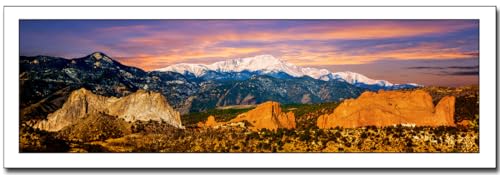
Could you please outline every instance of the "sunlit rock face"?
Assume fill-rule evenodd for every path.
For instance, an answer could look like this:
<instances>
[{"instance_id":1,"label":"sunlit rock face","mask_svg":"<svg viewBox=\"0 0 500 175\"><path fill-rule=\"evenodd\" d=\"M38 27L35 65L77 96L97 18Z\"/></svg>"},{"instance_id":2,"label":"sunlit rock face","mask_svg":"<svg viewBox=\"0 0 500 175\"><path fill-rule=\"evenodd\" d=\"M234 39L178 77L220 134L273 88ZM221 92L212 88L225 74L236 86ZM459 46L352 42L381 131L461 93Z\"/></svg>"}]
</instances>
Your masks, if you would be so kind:
<instances>
[{"instance_id":1,"label":"sunlit rock face","mask_svg":"<svg viewBox=\"0 0 500 175\"><path fill-rule=\"evenodd\" d=\"M257 106L256 108L244 113L237 116L233 119L227 122L216 122L215 117L210 115L205 122L200 122L196 125L201 128L216 128L239 127L243 127L248 128L255 131L260 130L265 128L271 130L276 130L279 128L284 128L291 129L296 128L295 117L293 112L283 112L278 102L268 101Z\"/></svg>"},{"instance_id":2,"label":"sunlit rock face","mask_svg":"<svg viewBox=\"0 0 500 175\"><path fill-rule=\"evenodd\" d=\"M293 112L282 112L279 102L269 101L259 105L255 108L245 113L239 115L235 118L229 122L239 122L246 121L251 124L250 129L255 130L259 130L264 128L272 130L275 130L279 128L286 128L291 129L296 127L295 117Z\"/></svg>"},{"instance_id":3,"label":"sunlit rock face","mask_svg":"<svg viewBox=\"0 0 500 175\"><path fill-rule=\"evenodd\" d=\"M333 128L337 127L350 128L354 128L368 126L392 126L401 124L407 126L455 126L454 121L455 97L451 96L447 96L441 99L438 104L434 107L431 96L427 92L420 90L406 92L396 91L381 91L377 93L373 92L364 92L361 96L356 99L349 99L344 101L336 108L332 114L327 114L319 117L316 125L320 128Z\"/></svg>"},{"instance_id":4,"label":"sunlit rock face","mask_svg":"<svg viewBox=\"0 0 500 175\"><path fill-rule=\"evenodd\" d=\"M117 117L123 119L128 122L143 121L147 121L151 120L156 121L162 121L178 128L183 128L180 118L180 114L172 108L161 94L157 93L140 90L127 96L119 98L113 97L108 97L97 95L83 88L73 91L64 104L62 108L48 115L47 120L43 120L35 124L34 127L44 130L51 131L58 131L67 126L73 125L81 119L89 115L102 113L108 115Z\"/></svg>"},{"instance_id":5,"label":"sunlit rock face","mask_svg":"<svg viewBox=\"0 0 500 175\"><path fill-rule=\"evenodd\" d=\"M220 124L218 123L217 123L214 116L210 115L207 119L207 121L205 122L199 122L198 121L197 126L201 128L216 127Z\"/></svg>"}]
</instances>

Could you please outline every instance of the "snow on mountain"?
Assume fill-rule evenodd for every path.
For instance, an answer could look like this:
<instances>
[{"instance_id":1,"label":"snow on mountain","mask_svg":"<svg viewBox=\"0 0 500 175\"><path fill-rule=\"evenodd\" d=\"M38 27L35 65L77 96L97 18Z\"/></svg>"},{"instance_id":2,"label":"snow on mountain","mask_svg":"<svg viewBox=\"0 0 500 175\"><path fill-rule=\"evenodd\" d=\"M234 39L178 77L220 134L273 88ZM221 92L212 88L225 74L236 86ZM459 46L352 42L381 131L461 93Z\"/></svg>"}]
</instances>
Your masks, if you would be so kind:
<instances>
[{"instance_id":1,"label":"snow on mountain","mask_svg":"<svg viewBox=\"0 0 500 175\"><path fill-rule=\"evenodd\" d=\"M329 75L332 73L326 69L321 69L313 68L305 67L307 68L302 68L302 70L303 74L311 77L316 79L320 79L323 80L328 81L330 80Z\"/></svg>"},{"instance_id":2,"label":"snow on mountain","mask_svg":"<svg viewBox=\"0 0 500 175\"><path fill-rule=\"evenodd\" d=\"M184 63L172 65L161 69L157 69L157 71L168 71L177 72L182 74L189 73L193 73L196 77L203 76L206 71L227 72L257 71L262 71L263 73L280 72L284 72L290 75L296 77L300 77L305 75L301 72L302 68L289 63L283 61L270 55L261 55L253 57L233 59L231 60L216 62L212 64L207 65L201 64L192 64Z\"/></svg>"},{"instance_id":3,"label":"snow on mountain","mask_svg":"<svg viewBox=\"0 0 500 175\"><path fill-rule=\"evenodd\" d=\"M283 61L270 55L260 55L254 57L235 59L226 61L222 61L211 64L206 66L211 70L222 72L231 72L252 71L262 71L266 73L275 72L284 72L292 76L297 77L303 76L302 71L301 73L301 68L291 64Z\"/></svg>"},{"instance_id":4,"label":"snow on mountain","mask_svg":"<svg viewBox=\"0 0 500 175\"><path fill-rule=\"evenodd\" d=\"M342 80L352 84L374 85L384 87L398 86L400 84L394 84L384 80L373 80L361 74L349 71L343 72L331 72L325 69L321 69L306 67L300 67L284 61L271 55L259 55L259 56L244 58L240 58L217 62L208 65L202 64L192 64L184 63L172 65L164 68L157 69L156 71L169 71L184 74L191 73L198 77L203 76L207 71L226 72L236 72L249 71L251 72L258 71L264 74L283 72L291 76L296 77L308 76L315 79L319 79L324 81L337 80ZM421 86L417 84L411 83L405 85L418 86Z\"/></svg>"},{"instance_id":5,"label":"snow on mountain","mask_svg":"<svg viewBox=\"0 0 500 175\"><path fill-rule=\"evenodd\" d=\"M342 79L351 84L364 83L362 84L373 85L384 86L384 87L388 86L392 86L395 85L385 80L374 80L367 77L361 74L353 72L347 71L343 72L338 72L332 73L333 77L338 79Z\"/></svg>"},{"instance_id":6,"label":"snow on mountain","mask_svg":"<svg viewBox=\"0 0 500 175\"><path fill-rule=\"evenodd\" d=\"M182 64L177 64L169 66L164 68L158 69L155 71L160 71L165 72L167 71L180 73L182 74L191 73L198 77L203 75L209 68L208 69L207 65L198 64L180 63Z\"/></svg>"}]
</instances>

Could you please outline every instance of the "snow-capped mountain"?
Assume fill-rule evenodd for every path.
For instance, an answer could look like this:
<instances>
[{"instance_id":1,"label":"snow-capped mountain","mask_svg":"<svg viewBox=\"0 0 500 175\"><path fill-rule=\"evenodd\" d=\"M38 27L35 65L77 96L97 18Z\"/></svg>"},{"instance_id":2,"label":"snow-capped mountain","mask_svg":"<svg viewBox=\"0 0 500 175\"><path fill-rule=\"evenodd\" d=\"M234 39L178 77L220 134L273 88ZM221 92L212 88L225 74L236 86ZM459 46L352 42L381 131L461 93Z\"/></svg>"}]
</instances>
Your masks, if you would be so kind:
<instances>
[{"instance_id":1,"label":"snow-capped mountain","mask_svg":"<svg viewBox=\"0 0 500 175\"><path fill-rule=\"evenodd\" d=\"M166 71L175 72L183 74L188 74L190 73L197 77L201 77L211 71L222 73L227 72L242 72L244 71L255 72L259 74L268 74L285 73L293 77L299 77L308 76L312 78L325 81L336 80L342 80L348 83L361 87L367 87L371 89L395 89L421 86L413 83L407 84L394 84L384 80L373 80L361 74L347 71L345 72L331 72L325 69L321 69L306 67L300 67L284 61L271 55L259 55L259 56L244 58L240 58L217 62L208 65L202 64L190 64L184 63L172 65L164 68L158 69L155 71Z\"/></svg>"},{"instance_id":2,"label":"snow-capped mountain","mask_svg":"<svg viewBox=\"0 0 500 175\"><path fill-rule=\"evenodd\" d=\"M395 85L385 80L374 80L367 77L361 74L353 72L347 71L344 72L338 72L332 73L330 74L334 76L334 78L342 79L351 84L363 83L365 84L372 85L387 86L391 86Z\"/></svg>"},{"instance_id":3,"label":"snow-capped mountain","mask_svg":"<svg viewBox=\"0 0 500 175\"><path fill-rule=\"evenodd\" d=\"M159 69L156 71L166 71L177 72L183 74L187 73L191 73L198 77L203 76L207 71L226 72L259 71L265 73L280 72L284 72L292 76L296 77L300 77L305 75L301 68L292 64L283 61L270 55L260 55L254 57L233 59L231 60L222 61L207 65L201 64L190 64L184 63L172 65L164 68Z\"/></svg>"},{"instance_id":4,"label":"snow-capped mountain","mask_svg":"<svg viewBox=\"0 0 500 175\"><path fill-rule=\"evenodd\" d=\"M196 64L180 64L171 66L160 71L147 71L125 65L107 56L103 53L94 53L81 58L69 59L47 56L20 57L20 79L24 82L20 88L23 92L20 98L24 102L21 106L26 107L36 103L35 107L23 113L24 118L37 117L41 114L46 115L62 107L63 103L60 99L69 95L72 91L84 87L96 95L122 97L142 89L161 93L171 106L183 114L208 110L220 106L257 104L267 101L276 101L283 104L316 103L330 102L357 97L365 90L392 89L415 87L414 85L399 85L387 86L384 81L375 81L352 72L332 73L325 69L307 68L299 67L268 55L224 61L208 65Z\"/></svg>"}]
</instances>

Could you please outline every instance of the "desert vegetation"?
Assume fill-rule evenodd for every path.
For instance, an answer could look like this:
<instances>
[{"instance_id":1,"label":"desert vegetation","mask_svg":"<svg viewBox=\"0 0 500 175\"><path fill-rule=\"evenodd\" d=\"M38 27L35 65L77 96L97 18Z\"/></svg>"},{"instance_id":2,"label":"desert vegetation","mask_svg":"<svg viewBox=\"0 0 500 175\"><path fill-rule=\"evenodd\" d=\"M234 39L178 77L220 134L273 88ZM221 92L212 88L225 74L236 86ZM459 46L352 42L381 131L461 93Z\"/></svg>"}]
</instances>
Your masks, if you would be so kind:
<instances>
[{"instance_id":1,"label":"desert vegetation","mask_svg":"<svg viewBox=\"0 0 500 175\"><path fill-rule=\"evenodd\" d=\"M101 151L108 152L479 152L479 145L478 130L461 127L417 127L413 128L400 126L380 128L375 127L357 128L338 128L325 130L316 128L310 128L305 130L299 129L294 130L281 128L276 131L270 131L265 129L255 132L239 128L217 129L206 128L202 129L191 129L181 130L156 123L155 126L147 125L134 133L123 137L85 142L69 142L58 139L49 133L32 132L31 134L23 133L21 148L25 152L40 150L51 152L81 150L85 152L94 150L85 150L85 148L97 148ZM68 147L74 145L73 149Z\"/></svg>"}]
</instances>

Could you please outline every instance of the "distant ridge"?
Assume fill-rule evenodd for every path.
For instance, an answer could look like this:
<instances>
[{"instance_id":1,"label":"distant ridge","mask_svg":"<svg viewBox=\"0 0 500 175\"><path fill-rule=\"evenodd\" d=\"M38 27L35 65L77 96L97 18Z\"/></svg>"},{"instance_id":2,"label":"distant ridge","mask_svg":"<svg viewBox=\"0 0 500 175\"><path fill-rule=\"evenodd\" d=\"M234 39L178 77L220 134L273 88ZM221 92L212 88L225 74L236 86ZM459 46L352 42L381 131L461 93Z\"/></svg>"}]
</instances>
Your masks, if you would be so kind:
<instances>
[{"instance_id":1,"label":"distant ridge","mask_svg":"<svg viewBox=\"0 0 500 175\"><path fill-rule=\"evenodd\" d=\"M416 87L422 86L414 83L402 84L394 84L384 80L375 80L358 73L348 71L342 72L331 72L325 69L321 69L297 66L275 57L271 55L260 55L253 57L232 59L213 63L208 65L204 64L190 64L184 63L172 65L164 68L157 69L156 71L166 71L175 72L183 74L192 74L197 77L202 77L211 71L222 73L223 72L245 72L243 71L257 72L260 74L268 74L285 73L293 77L300 77L307 76L316 79L325 81L336 80L341 80L357 86L376 90L381 89L396 89Z\"/></svg>"},{"instance_id":2,"label":"distant ridge","mask_svg":"<svg viewBox=\"0 0 500 175\"><path fill-rule=\"evenodd\" d=\"M203 111L219 107L235 105L254 105L269 101L275 101L282 104L301 103L317 103L338 101L359 96L362 92L368 90L410 88L415 86L407 84L401 86L392 84L376 84L368 85L364 83L368 78L356 73L339 74L337 78L326 69L303 68L287 63L280 59L267 55L236 60L230 60L216 64L214 70L209 70L206 65L199 65L191 68L189 64L182 64L185 68L168 71L145 71L138 68L125 65L105 54L100 52L94 52L83 57L70 59L46 56L20 57L20 95L23 120L35 119L45 119L47 115L62 107L63 103L72 91L81 88L86 88L94 94L105 96L121 97L129 95L139 90L153 91L162 94L173 108L183 114ZM195 70L200 70L198 76L194 75ZM242 72L224 72L235 70Z\"/></svg>"}]
</instances>

